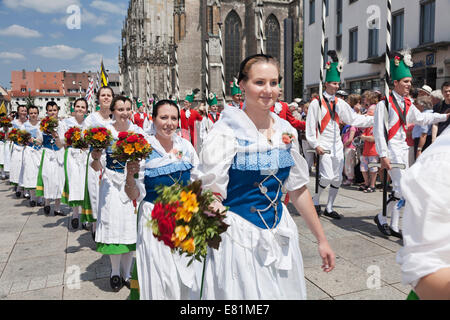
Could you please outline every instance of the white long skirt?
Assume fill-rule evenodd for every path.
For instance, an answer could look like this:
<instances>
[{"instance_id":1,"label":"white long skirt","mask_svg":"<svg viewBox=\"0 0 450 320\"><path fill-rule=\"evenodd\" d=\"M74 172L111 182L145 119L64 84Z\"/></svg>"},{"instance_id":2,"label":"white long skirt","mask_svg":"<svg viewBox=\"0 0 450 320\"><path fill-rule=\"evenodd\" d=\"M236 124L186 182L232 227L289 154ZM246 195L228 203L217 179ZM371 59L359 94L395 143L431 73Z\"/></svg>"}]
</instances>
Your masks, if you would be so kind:
<instances>
[{"instance_id":1,"label":"white long skirt","mask_svg":"<svg viewBox=\"0 0 450 320\"><path fill-rule=\"evenodd\" d=\"M91 205L92 215L93 219L97 220L98 214L99 199L100 181L101 172L95 171L91 166L93 159L89 154L89 161L87 171L88 169L88 178L87 180L89 196ZM106 156L104 151L100 160L102 164L106 164Z\"/></svg>"},{"instance_id":2,"label":"white long skirt","mask_svg":"<svg viewBox=\"0 0 450 320\"><path fill-rule=\"evenodd\" d=\"M4 165L4 149L5 143L4 141L0 141L0 165Z\"/></svg>"},{"instance_id":3,"label":"white long skirt","mask_svg":"<svg viewBox=\"0 0 450 320\"><path fill-rule=\"evenodd\" d=\"M13 143L9 141L6 141L4 144L4 171L6 172L10 172L10 162L12 145Z\"/></svg>"},{"instance_id":4,"label":"white long skirt","mask_svg":"<svg viewBox=\"0 0 450 320\"><path fill-rule=\"evenodd\" d=\"M40 163L42 156L42 149L38 150L27 146L24 150L23 173L23 187L29 189L36 189L38 175Z\"/></svg>"},{"instance_id":5,"label":"white long skirt","mask_svg":"<svg viewBox=\"0 0 450 320\"><path fill-rule=\"evenodd\" d=\"M154 207L153 203L144 201L141 205L139 211L138 234L136 246L136 259L140 296L141 300L189 300L199 299L200 295L199 284L199 280L201 273L202 264L195 260L188 268L187 265L190 259L184 255L180 255L176 252L172 253L170 248L156 238L153 234L151 229L147 225L149 220L151 220L151 213Z\"/></svg>"},{"instance_id":6,"label":"white long skirt","mask_svg":"<svg viewBox=\"0 0 450 320\"><path fill-rule=\"evenodd\" d=\"M19 145L13 144L12 149L10 163L10 179L9 179L11 183L19 184L20 176L22 168L23 158L23 153L24 147Z\"/></svg>"},{"instance_id":7,"label":"white long skirt","mask_svg":"<svg viewBox=\"0 0 450 320\"><path fill-rule=\"evenodd\" d=\"M129 198L124 190L126 173L118 173L108 169L104 169L100 186L99 195L97 223L95 241L106 244L135 244L137 235L137 216L134 212L133 202Z\"/></svg>"},{"instance_id":8,"label":"white long skirt","mask_svg":"<svg viewBox=\"0 0 450 320\"><path fill-rule=\"evenodd\" d=\"M218 250L208 248L204 285L203 299L210 300L273 300L278 299L287 300L306 299L306 290L303 267L303 262L299 244L297 227L283 203L283 215L279 224L274 230L261 229L233 212L228 212L225 222L230 225L227 231L222 234L222 241Z\"/></svg>"},{"instance_id":9,"label":"white long skirt","mask_svg":"<svg viewBox=\"0 0 450 320\"><path fill-rule=\"evenodd\" d=\"M42 176L44 187L44 199L60 199L64 188L65 179L64 166L64 154L65 150L63 148L56 151L46 148L44 153L42 171Z\"/></svg>"},{"instance_id":10,"label":"white long skirt","mask_svg":"<svg viewBox=\"0 0 450 320\"><path fill-rule=\"evenodd\" d=\"M78 149L74 148L68 148L67 161L66 165L67 167L67 175L69 190L69 201L84 201L85 186L86 164L88 154L87 150Z\"/></svg>"}]
</instances>

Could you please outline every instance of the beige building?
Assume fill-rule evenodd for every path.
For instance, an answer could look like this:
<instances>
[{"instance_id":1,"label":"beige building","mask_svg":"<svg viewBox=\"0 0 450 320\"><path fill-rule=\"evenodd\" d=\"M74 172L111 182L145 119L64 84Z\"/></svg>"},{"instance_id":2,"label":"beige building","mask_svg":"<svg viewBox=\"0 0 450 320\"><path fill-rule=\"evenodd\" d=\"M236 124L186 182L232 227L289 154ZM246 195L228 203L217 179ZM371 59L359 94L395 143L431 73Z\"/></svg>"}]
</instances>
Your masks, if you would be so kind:
<instances>
[{"instance_id":1,"label":"beige building","mask_svg":"<svg viewBox=\"0 0 450 320\"><path fill-rule=\"evenodd\" d=\"M278 57L283 75L284 63L284 21L288 18L292 19L294 42L300 40L301 17L302 13L300 0L279 0L261 1L245 0L239 1L225 0L221 1L215 0L131 0L122 33L122 46L119 58L121 81L124 92L134 98L138 97L145 101L154 93L161 99L176 93L179 87L179 96L182 100L188 91L198 87L203 94L197 94L197 99L204 99L207 77L209 91L216 93L220 102L222 98L222 86L221 53L223 59L226 97L229 101L229 84L238 73L240 63L246 56L260 52L260 24L259 13L261 8L263 13L262 20L264 35L264 52ZM222 53L219 38L219 24L222 32ZM209 50L209 63L206 67L206 45ZM175 47L178 65L178 77L176 76L175 59ZM208 77L206 71L208 66Z\"/></svg>"}]
</instances>

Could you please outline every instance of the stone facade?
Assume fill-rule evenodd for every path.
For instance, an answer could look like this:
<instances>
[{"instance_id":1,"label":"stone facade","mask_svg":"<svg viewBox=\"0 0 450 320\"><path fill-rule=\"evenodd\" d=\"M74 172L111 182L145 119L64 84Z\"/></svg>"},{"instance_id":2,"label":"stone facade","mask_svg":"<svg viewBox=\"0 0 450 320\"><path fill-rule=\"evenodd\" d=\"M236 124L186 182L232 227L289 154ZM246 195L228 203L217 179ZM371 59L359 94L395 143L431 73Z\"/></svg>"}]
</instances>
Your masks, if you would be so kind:
<instances>
[{"instance_id":1,"label":"stone facade","mask_svg":"<svg viewBox=\"0 0 450 320\"><path fill-rule=\"evenodd\" d=\"M209 49L209 90L217 94L219 102L223 96L219 26L222 33L222 48L224 65L226 100L229 101L229 83L237 74L239 64L246 56L260 52L259 17L259 8L263 8L263 25L266 31L264 37L265 53L270 53L273 48L279 48L275 55L279 58L282 75L284 67L284 21L287 17L294 20L294 41L299 41L301 32L302 0L277 0L263 1L245 0L241 1L227 0L171 0L167 1L155 0L131 0L122 33L122 48L119 58L122 86L125 93L145 101L154 93L160 98L166 98L170 94L176 95L175 48L177 56L178 68L179 97L183 99L188 91L198 87L203 94L196 95L198 99L205 99L206 79L206 44ZM129 74L131 69L131 87ZM232 39L237 48L233 47Z\"/></svg>"}]
</instances>

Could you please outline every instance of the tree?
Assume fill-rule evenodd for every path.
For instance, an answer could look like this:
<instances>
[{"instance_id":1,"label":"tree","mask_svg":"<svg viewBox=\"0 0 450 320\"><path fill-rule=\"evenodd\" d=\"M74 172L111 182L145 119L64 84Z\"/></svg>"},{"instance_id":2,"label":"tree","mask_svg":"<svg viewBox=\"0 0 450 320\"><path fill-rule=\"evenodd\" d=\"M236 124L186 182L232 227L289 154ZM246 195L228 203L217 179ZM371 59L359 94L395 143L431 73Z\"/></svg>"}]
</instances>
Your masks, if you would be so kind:
<instances>
[{"instance_id":1,"label":"tree","mask_svg":"<svg viewBox=\"0 0 450 320\"><path fill-rule=\"evenodd\" d=\"M301 42L296 42L294 48L294 63L293 61L294 67L293 65L294 71L294 83L293 87L294 91L294 97L303 97L303 41L299 41Z\"/></svg>"}]
</instances>

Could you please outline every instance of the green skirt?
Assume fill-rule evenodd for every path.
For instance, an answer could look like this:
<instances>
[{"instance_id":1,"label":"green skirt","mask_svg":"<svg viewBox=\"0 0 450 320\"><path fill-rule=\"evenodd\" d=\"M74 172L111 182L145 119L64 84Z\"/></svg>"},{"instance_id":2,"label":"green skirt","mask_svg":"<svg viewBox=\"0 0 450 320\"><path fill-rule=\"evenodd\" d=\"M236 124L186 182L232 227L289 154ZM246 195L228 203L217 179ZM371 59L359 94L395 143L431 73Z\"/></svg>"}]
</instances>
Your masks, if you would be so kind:
<instances>
[{"instance_id":1,"label":"green skirt","mask_svg":"<svg viewBox=\"0 0 450 320\"><path fill-rule=\"evenodd\" d=\"M406 300L420 300L420 299L417 295L413 290L411 290Z\"/></svg>"},{"instance_id":2,"label":"green skirt","mask_svg":"<svg viewBox=\"0 0 450 320\"><path fill-rule=\"evenodd\" d=\"M44 162L45 149L43 149L38 174L36 188L36 197L40 197L44 196L44 185L42 175L43 162Z\"/></svg>"},{"instance_id":3,"label":"green skirt","mask_svg":"<svg viewBox=\"0 0 450 320\"><path fill-rule=\"evenodd\" d=\"M128 300L140 300L140 293L138 280L137 267L136 260L134 264L131 280L130 283L130 294L128 298Z\"/></svg>"},{"instance_id":4,"label":"green skirt","mask_svg":"<svg viewBox=\"0 0 450 320\"><path fill-rule=\"evenodd\" d=\"M136 251L136 244L112 244L96 243L97 248L97 252L99 252L106 255L115 255L122 254L134 251Z\"/></svg>"}]
</instances>

